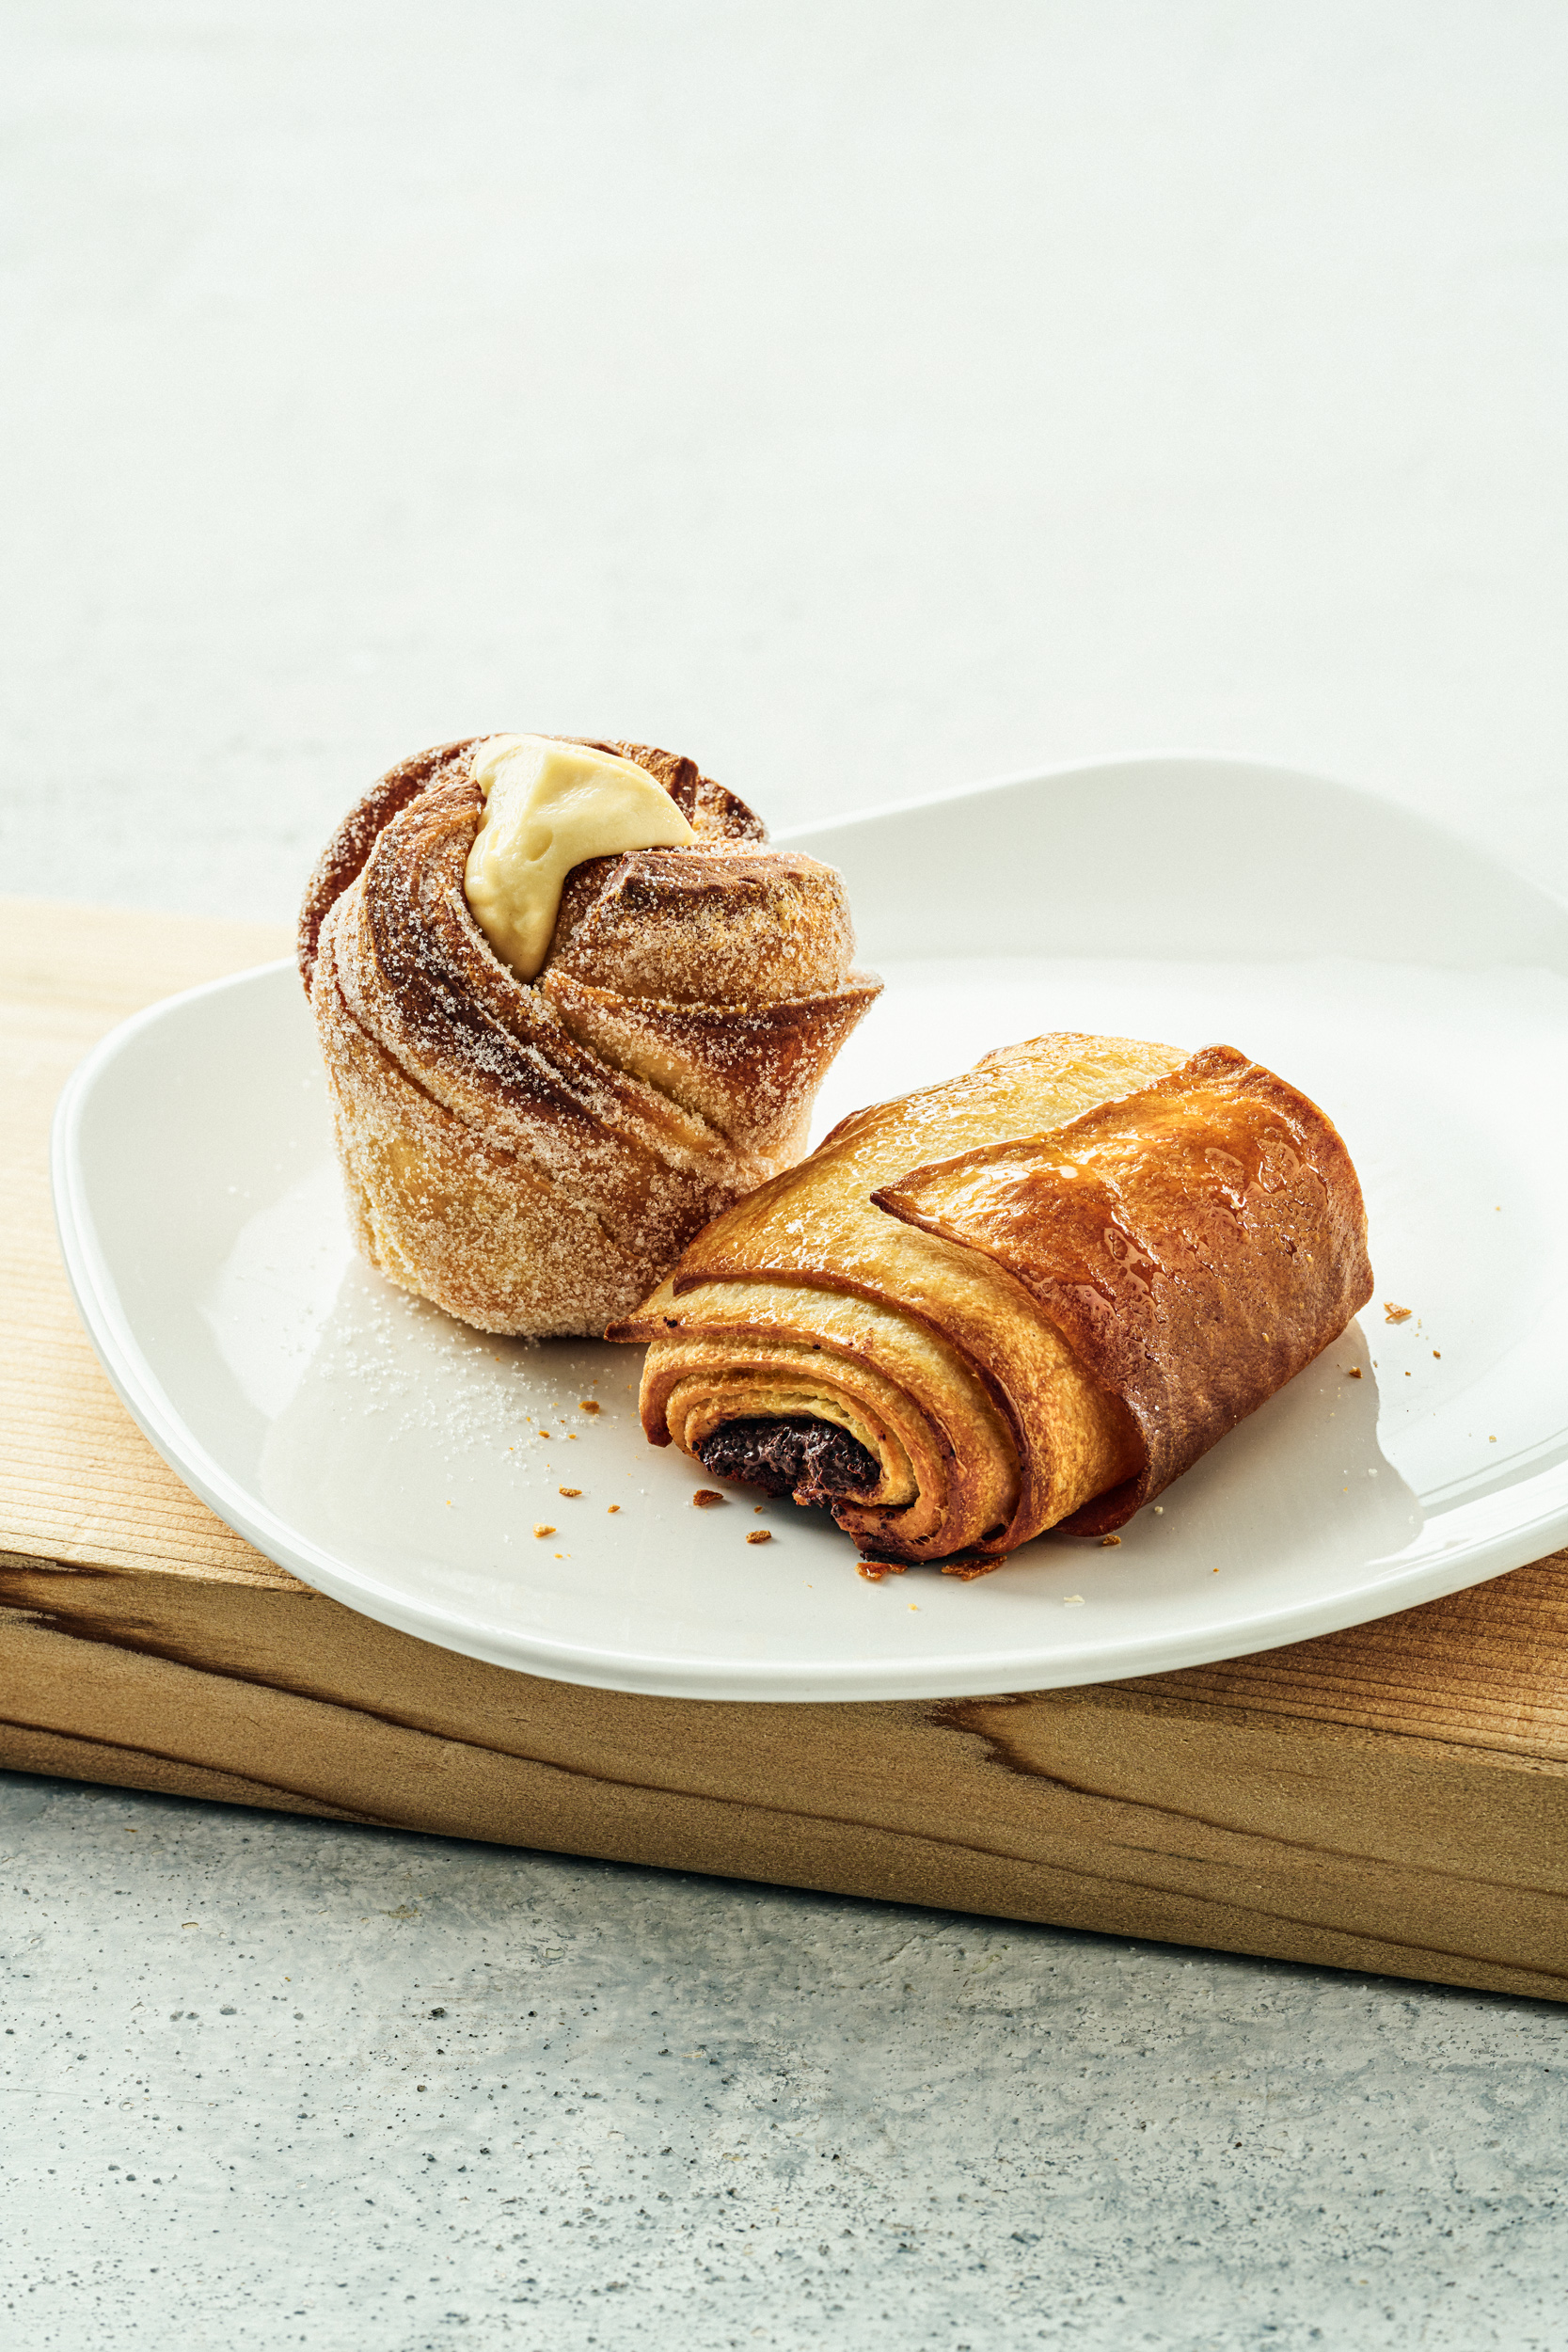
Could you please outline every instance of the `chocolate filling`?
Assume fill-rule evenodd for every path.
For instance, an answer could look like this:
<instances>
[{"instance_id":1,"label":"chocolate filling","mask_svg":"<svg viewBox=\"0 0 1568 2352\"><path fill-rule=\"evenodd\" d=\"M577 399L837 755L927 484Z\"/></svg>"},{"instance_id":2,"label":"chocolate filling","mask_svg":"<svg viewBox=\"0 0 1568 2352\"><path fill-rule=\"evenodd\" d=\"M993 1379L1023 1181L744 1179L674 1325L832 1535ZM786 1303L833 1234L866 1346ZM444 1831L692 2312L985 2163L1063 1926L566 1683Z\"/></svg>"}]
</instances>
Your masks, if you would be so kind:
<instances>
[{"instance_id":1,"label":"chocolate filling","mask_svg":"<svg viewBox=\"0 0 1568 2352\"><path fill-rule=\"evenodd\" d=\"M879 1466L872 1454L839 1425L808 1415L784 1418L741 1418L721 1423L695 1449L704 1467L714 1476L750 1484L772 1495L790 1493L801 1504L830 1504L841 1496L868 1493L879 1481Z\"/></svg>"}]
</instances>

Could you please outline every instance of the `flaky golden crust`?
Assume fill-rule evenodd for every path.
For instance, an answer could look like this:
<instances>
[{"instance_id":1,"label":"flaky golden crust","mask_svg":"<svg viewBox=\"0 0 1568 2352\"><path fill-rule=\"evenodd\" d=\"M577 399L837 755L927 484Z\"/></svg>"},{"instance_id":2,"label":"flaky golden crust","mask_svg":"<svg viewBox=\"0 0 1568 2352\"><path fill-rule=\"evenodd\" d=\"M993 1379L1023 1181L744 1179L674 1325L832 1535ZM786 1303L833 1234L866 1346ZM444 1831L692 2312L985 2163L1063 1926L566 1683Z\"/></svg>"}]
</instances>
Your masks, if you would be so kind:
<instances>
[{"instance_id":1,"label":"flaky golden crust","mask_svg":"<svg viewBox=\"0 0 1568 2352\"><path fill-rule=\"evenodd\" d=\"M1041 1137L999 1142L913 1169L872 1196L878 1207L938 1238L982 1253L1010 1272L1042 1307L1094 1380L1126 1405L1139 1429L1146 1457L1134 1475L1073 1513L1069 1532L1099 1535L1121 1525L1338 1337L1373 1291L1362 1196L1349 1154L1331 1120L1306 1096L1230 1047L1211 1046L1139 1094L1102 1105Z\"/></svg>"},{"instance_id":2,"label":"flaky golden crust","mask_svg":"<svg viewBox=\"0 0 1568 2352\"><path fill-rule=\"evenodd\" d=\"M773 1180L707 1227L642 1310L610 1336L650 1341L641 1394L646 1435L695 1454L723 1421L815 1418L841 1425L879 1465L876 1486L833 1501L834 1515L869 1559L895 1565L932 1560L961 1575L982 1572L1047 1527L1100 1534L1119 1524L1334 1338L1370 1294L1362 1200L1344 1144L1320 1110L1278 1079L1224 1046L1193 1057L1134 1041L1060 1034L1002 1051L955 1081L853 1115L802 1166Z\"/></svg>"},{"instance_id":3,"label":"flaky golden crust","mask_svg":"<svg viewBox=\"0 0 1568 2352\"><path fill-rule=\"evenodd\" d=\"M696 846L594 860L569 877L550 952L536 983L522 981L497 958L468 910L463 881L483 805L469 758L473 739L403 763L349 816L316 869L301 918L301 960L331 1083L339 1148L360 1249L395 1280L483 1329L537 1335L594 1333L636 1304L705 1221L802 1152L813 1095L831 1058L879 990L873 977L851 971L852 936L839 877L812 860L767 851L756 818L689 762L641 745L605 745L648 769L681 804L699 837ZM715 979L745 989L724 1000Z\"/></svg>"}]
</instances>

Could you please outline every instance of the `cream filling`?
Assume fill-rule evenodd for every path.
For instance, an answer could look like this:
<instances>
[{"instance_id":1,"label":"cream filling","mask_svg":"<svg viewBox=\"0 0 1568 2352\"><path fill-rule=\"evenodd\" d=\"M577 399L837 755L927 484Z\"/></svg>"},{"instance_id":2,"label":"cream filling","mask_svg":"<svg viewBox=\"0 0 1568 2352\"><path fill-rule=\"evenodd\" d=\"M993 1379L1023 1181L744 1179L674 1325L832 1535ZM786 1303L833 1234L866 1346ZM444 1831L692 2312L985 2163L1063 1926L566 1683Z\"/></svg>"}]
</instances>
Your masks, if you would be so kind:
<instances>
[{"instance_id":1,"label":"cream filling","mask_svg":"<svg viewBox=\"0 0 1568 2352\"><path fill-rule=\"evenodd\" d=\"M472 914L499 957L524 979L535 978L548 953L567 874L587 859L644 848L691 845L697 836L673 800L647 771L622 757L535 735L497 734L476 745L471 768L485 801L480 825L467 863L464 889Z\"/></svg>"}]
</instances>

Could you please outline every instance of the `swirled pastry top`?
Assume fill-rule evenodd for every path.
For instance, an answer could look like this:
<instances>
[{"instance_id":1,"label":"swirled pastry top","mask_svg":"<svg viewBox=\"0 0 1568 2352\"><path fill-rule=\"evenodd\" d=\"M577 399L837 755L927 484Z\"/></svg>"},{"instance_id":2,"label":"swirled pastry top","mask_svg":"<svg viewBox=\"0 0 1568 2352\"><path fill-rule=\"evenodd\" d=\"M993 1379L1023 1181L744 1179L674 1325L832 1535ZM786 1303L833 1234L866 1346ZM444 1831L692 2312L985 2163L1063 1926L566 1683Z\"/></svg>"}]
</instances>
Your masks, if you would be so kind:
<instances>
[{"instance_id":1,"label":"swirled pastry top","mask_svg":"<svg viewBox=\"0 0 1568 2352\"><path fill-rule=\"evenodd\" d=\"M344 818L322 853L305 892L299 921L298 960L307 990L311 983L322 928L331 908L363 874L380 847L384 862L395 866L427 856L438 836L443 844L442 882L435 896L427 885L413 894L425 930L435 928L451 901L446 846L460 844L463 862L457 878L466 915L472 919L462 886L484 804L474 771L476 758L495 736L449 741L402 761L387 772ZM742 800L699 771L696 761L646 745L585 739L567 747L632 764L663 792L686 824L693 846L677 858L762 851L768 839L766 827ZM584 861L567 878L556 928L557 949L580 924L592 898L615 877L625 860L584 854ZM382 842L407 817L395 843ZM451 821L432 831L431 818L438 814Z\"/></svg>"}]
</instances>

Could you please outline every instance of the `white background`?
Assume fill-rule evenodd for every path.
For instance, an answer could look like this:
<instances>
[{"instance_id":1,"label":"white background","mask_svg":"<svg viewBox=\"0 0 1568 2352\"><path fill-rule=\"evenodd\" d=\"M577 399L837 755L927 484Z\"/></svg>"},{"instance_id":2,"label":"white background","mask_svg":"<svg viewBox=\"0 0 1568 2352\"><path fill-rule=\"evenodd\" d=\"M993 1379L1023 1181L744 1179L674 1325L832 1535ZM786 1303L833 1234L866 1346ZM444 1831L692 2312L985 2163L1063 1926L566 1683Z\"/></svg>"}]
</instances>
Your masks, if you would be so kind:
<instances>
[{"instance_id":1,"label":"white background","mask_svg":"<svg viewBox=\"0 0 1568 2352\"><path fill-rule=\"evenodd\" d=\"M5 275L12 343L2 376L5 882L24 890L283 917L335 817L392 758L442 737L499 726L607 730L689 750L781 824L1083 755L1188 744L1273 757L1375 787L1440 817L1568 893L1568 13L1558 7L1121 0L1027 5L400 5L61 2L8 10Z\"/></svg>"}]
</instances>

